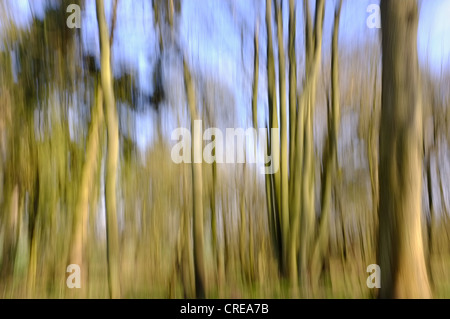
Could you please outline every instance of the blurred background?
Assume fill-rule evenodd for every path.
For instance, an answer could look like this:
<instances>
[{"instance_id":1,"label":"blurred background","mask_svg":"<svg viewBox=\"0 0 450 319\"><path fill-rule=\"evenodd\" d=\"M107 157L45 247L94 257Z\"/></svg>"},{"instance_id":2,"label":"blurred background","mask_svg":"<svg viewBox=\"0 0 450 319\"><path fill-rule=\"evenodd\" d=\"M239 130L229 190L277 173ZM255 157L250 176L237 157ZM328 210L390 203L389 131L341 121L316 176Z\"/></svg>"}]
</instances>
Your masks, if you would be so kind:
<instances>
[{"instance_id":1,"label":"blurred background","mask_svg":"<svg viewBox=\"0 0 450 319\"><path fill-rule=\"evenodd\" d=\"M378 290L367 287L367 267L380 259L378 240L380 193L390 187L379 182L379 142L382 95L382 29L369 27L372 18L367 6L380 3L372 0L281 1L277 0L96 0L0 0L0 298L374 298ZM420 149L422 153L420 216L423 257L433 298L450 298L450 40L450 0L420 1L418 7L417 51L422 102ZM203 120L203 128L278 128L281 138L272 140L265 146L280 156L280 171L271 175L259 174L259 166L247 160L264 152L253 140L245 142L246 164L173 163L170 152L178 141L171 138L172 131L180 126L191 130L193 120ZM68 264L80 265L81 289L67 288ZM80 28L68 28L68 21L76 21L68 5L77 4L81 10ZM209 142L194 134L192 154L200 152Z\"/></svg>"}]
</instances>

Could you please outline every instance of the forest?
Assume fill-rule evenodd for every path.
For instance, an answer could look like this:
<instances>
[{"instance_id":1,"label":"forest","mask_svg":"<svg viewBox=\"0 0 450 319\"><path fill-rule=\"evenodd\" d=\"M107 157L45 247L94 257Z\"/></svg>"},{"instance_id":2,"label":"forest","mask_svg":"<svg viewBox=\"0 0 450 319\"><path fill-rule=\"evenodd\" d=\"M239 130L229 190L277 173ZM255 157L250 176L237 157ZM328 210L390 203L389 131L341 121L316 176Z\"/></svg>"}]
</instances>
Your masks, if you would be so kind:
<instances>
[{"instance_id":1,"label":"forest","mask_svg":"<svg viewBox=\"0 0 450 319\"><path fill-rule=\"evenodd\" d=\"M436 63L436 51L444 50L423 29L436 18L429 12L450 9L449 0L429 1L407 0L232 0L210 1L186 0L0 0L0 299L29 298L185 298L189 299L216 298L400 298L450 298L450 53ZM375 3L379 17L365 9ZM380 19L380 27L372 28L371 18ZM447 43L440 32L437 42Z\"/></svg>"}]
</instances>

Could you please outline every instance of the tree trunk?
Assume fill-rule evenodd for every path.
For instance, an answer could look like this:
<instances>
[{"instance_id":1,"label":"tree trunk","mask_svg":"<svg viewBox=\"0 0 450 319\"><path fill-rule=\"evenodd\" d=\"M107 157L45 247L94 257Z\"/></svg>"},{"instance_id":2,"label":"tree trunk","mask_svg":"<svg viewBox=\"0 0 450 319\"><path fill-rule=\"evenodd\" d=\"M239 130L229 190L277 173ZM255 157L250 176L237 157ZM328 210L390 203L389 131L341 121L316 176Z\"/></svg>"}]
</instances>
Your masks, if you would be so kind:
<instances>
[{"instance_id":1,"label":"tree trunk","mask_svg":"<svg viewBox=\"0 0 450 319\"><path fill-rule=\"evenodd\" d=\"M281 215L280 215L282 231L282 235L281 239L282 243L282 272L286 277L288 274L287 260L288 252L289 220L289 211L288 166L289 159L288 156L288 127L286 97L286 79L284 42L283 31L283 25L281 4L277 1L276 8L277 34L278 42L279 74L280 109L280 115L281 119L280 124L281 138L280 161L280 174L281 178L280 183L280 201Z\"/></svg>"},{"instance_id":2,"label":"tree trunk","mask_svg":"<svg viewBox=\"0 0 450 319\"><path fill-rule=\"evenodd\" d=\"M271 134L271 129L278 129L278 116L277 99L276 80L275 65L273 49L272 26L272 0L266 0L266 21L267 43L267 66L268 94L269 120L267 148L273 156L272 161L278 162L280 153L280 140ZM266 190L268 214L268 218L275 246L278 264L281 273L283 269L283 259L282 234L280 212L280 172L278 171L273 174L266 174Z\"/></svg>"},{"instance_id":3,"label":"tree trunk","mask_svg":"<svg viewBox=\"0 0 450 319\"><path fill-rule=\"evenodd\" d=\"M323 263L323 259L328 249L330 217L332 206L332 181L336 176L338 139L340 120L340 98L339 75L339 59L338 42L340 18L340 14L342 6L342 0L340 0L336 8L332 42L331 80L332 84L331 101L331 105L328 110L328 134L323 157L324 169L321 184L321 213L317 237L313 251L312 262L312 283L316 288L320 277Z\"/></svg>"},{"instance_id":4,"label":"tree trunk","mask_svg":"<svg viewBox=\"0 0 450 319\"><path fill-rule=\"evenodd\" d=\"M0 266L0 281L6 289L10 289L10 285L12 281L14 272L14 266L18 240L18 233L21 221L19 218L20 211L19 202L20 198L19 193L19 187L16 183L10 195L9 205L6 205L6 212L3 217L5 220L3 231L4 232L3 241L2 257Z\"/></svg>"},{"instance_id":5,"label":"tree trunk","mask_svg":"<svg viewBox=\"0 0 450 319\"><path fill-rule=\"evenodd\" d=\"M101 61L101 81L104 92L106 121L107 127L107 156L105 186L106 217L107 227L107 245L108 267L109 290L111 298L120 298L119 265L119 250L118 229L116 211L116 185L119 145L119 133L118 118L113 88L110 53L110 46L107 26L105 16L103 0L96 0L96 7L99 30Z\"/></svg>"},{"instance_id":6,"label":"tree trunk","mask_svg":"<svg viewBox=\"0 0 450 319\"><path fill-rule=\"evenodd\" d=\"M310 40L311 47L306 47L308 64L306 66L306 76L307 80L300 101L300 107L304 109L304 123L300 126L304 131L304 145L302 165L302 175L298 180L303 184L300 186L302 199L301 203L300 230L300 272L302 277L303 285L307 292L310 284L310 262L315 229L316 227L315 204L315 165L314 136L313 123L315 107L317 85L317 81L319 76L322 51L322 41L325 0L316 0L314 28L314 32L310 29L306 32L307 36ZM297 139L297 143L301 142Z\"/></svg>"},{"instance_id":7,"label":"tree trunk","mask_svg":"<svg viewBox=\"0 0 450 319\"><path fill-rule=\"evenodd\" d=\"M205 298L206 282L205 274L204 253L203 222L203 201L202 178L202 162L196 163L197 157L201 159L203 154L202 151L202 135L197 135L194 129L195 121L199 119L196 109L196 102L195 91L188 65L184 62L184 74L188 103L191 115L191 131L193 132L192 141L192 150L191 154L192 158L192 173L193 195L193 219L194 241L194 262L195 282L196 298Z\"/></svg>"},{"instance_id":8,"label":"tree trunk","mask_svg":"<svg viewBox=\"0 0 450 319\"><path fill-rule=\"evenodd\" d=\"M91 119L86 146L86 158L82 169L81 178L72 227L72 237L68 264L76 264L80 266L82 270L82 280L81 284L82 292L87 292L86 282L87 266L86 262L83 258L84 250L84 244L86 241L87 233L86 235L89 204L89 196L92 192L92 184L95 176L94 172L97 166L97 160L99 152L100 128L103 122L103 94L100 83L96 83L95 102L91 110Z\"/></svg>"},{"instance_id":9,"label":"tree trunk","mask_svg":"<svg viewBox=\"0 0 450 319\"><path fill-rule=\"evenodd\" d=\"M431 294L425 261L422 233L422 111L417 50L418 7L416 0L393 1L381 0L383 65L382 88L382 104L379 148L380 154L379 182L380 188L378 262L381 269L381 288L378 297L385 298L430 298Z\"/></svg>"}]
</instances>

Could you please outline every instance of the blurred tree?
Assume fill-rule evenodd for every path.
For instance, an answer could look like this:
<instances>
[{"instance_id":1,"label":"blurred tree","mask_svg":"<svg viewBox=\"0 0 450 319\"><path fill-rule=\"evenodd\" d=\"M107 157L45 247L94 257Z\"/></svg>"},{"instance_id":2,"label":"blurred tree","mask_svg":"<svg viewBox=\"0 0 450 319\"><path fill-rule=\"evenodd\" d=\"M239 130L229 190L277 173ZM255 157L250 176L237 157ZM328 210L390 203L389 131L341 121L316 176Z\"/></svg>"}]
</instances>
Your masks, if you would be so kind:
<instances>
[{"instance_id":1,"label":"blurred tree","mask_svg":"<svg viewBox=\"0 0 450 319\"><path fill-rule=\"evenodd\" d=\"M324 166L322 173L321 190L321 213L316 240L314 244L312 259L312 286L317 287L319 278L322 268L323 259L328 249L329 237L330 218L332 206L332 182L337 176L337 154L338 138L340 123L340 96L339 73L339 58L338 43L340 16L342 5L342 0L339 0L335 13L332 40L331 82L331 106L328 102L328 134L324 146L323 158Z\"/></svg>"},{"instance_id":2,"label":"blurred tree","mask_svg":"<svg viewBox=\"0 0 450 319\"><path fill-rule=\"evenodd\" d=\"M107 157L105 187L105 192L107 231L107 243L109 292L111 298L120 298L119 259L120 258L117 217L116 188L116 183L119 147L119 131L118 118L113 88L113 81L111 68L110 45L110 39L105 16L103 0L96 0L96 9L100 42L101 64L101 83L104 94L104 101L107 131Z\"/></svg>"},{"instance_id":3,"label":"blurred tree","mask_svg":"<svg viewBox=\"0 0 450 319\"><path fill-rule=\"evenodd\" d=\"M206 279L204 253L203 214L203 201L202 168L202 163L197 161L197 157L201 159L203 155L202 140L202 132L199 136L194 130L195 122L200 119L198 115L195 89L190 71L186 61L184 60L183 62L187 101L189 107L191 119L192 145L191 155L192 177L193 209L193 231L194 245L193 249L194 257L195 283L196 298L204 298L206 293Z\"/></svg>"},{"instance_id":4,"label":"blurred tree","mask_svg":"<svg viewBox=\"0 0 450 319\"><path fill-rule=\"evenodd\" d=\"M65 12L49 5L42 20L34 17L28 30L22 30L5 22L4 28L8 31L3 43L10 58L11 77L7 82L12 104L9 140L7 155L8 174L5 183L7 194L13 193L13 212L10 216L12 234L16 234L14 247L23 236L28 235L30 253L28 264L28 294L33 296L35 285L37 267L46 260L51 263L46 272L53 283L57 276L57 223L58 207L63 207L71 200L68 188L66 167L69 155L69 134L67 122L59 120L67 116L67 109L59 106L59 102L67 100L74 88L73 84L77 77L75 67L78 52L76 42L79 32L65 27ZM50 241L47 254L39 256L38 252L43 237ZM10 269L14 269L14 264L18 255L8 261ZM25 222L28 227L28 231L21 232L22 226ZM71 60L75 63L63 63L64 58ZM44 119L44 114L48 114L48 119ZM22 220L27 217L27 221Z\"/></svg>"},{"instance_id":5,"label":"blurred tree","mask_svg":"<svg viewBox=\"0 0 450 319\"><path fill-rule=\"evenodd\" d=\"M422 164L423 160L422 141L422 100L417 50L418 6L416 0L395 1L381 0L382 28L383 71L382 80L382 98L381 121L379 146L380 154L379 182L380 188L378 262L381 268L381 287L379 295L382 298L430 298L431 294L425 261L422 233Z\"/></svg>"}]
</instances>

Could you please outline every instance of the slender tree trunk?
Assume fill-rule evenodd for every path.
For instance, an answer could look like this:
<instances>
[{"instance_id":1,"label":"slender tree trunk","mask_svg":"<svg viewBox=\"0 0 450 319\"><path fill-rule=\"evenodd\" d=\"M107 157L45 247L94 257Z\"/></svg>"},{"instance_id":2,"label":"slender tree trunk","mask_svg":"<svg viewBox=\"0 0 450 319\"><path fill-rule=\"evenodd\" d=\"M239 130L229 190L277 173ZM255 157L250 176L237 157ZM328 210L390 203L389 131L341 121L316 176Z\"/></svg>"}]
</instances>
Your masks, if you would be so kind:
<instances>
[{"instance_id":1,"label":"slender tree trunk","mask_svg":"<svg viewBox=\"0 0 450 319\"><path fill-rule=\"evenodd\" d=\"M277 37L278 39L279 76L280 108L280 115L281 119L280 124L281 138L280 161L281 159L280 168L280 201L281 215L280 215L282 231L282 235L281 239L282 243L282 271L285 276L289 275L287 266L288 250L289 222L289 211L288 166L289 161L288 150L288 127L287 112L286 89L286 83L285 56L283 30L283 23L281 5L278 1L276 5Z\"/></svg>"},{"instance_id":2,"label":"slender tree trunk","mask_svg":"<svg viewBox=\"0 0 450 319\"><path fill-rule=\"evenodd\" d=\"M113 83L111 65L109 36L105 16L103 0L96 0L96 7L99 30L101 61L101 81L104 92L106 122L107 128L107 157L105 187L105 192L107 231L107 244L108 268L109 290L111 298L120 298L119 261L119 249L118 228L116 210L116 186L119 144L119 133L118 118L113 88Z\"/></svg>"},{"instance_id":3,"label":"slender tree trunk","mask_svg":"<svg viewBox=\"0 0 450 319\"><path fill-rule=\"evenodd\" d=\"M254 76L253 80L252 103L252 121L253 127L256 131L258 128L258 115L257 111L258 97L259 69L259 20L258 20L255 27L254 42ZM251 279L254 280L255 276L254 249L254 236L253 229L254 225L252 213L249 211L249 239L250 259ZM255 170L253 178L255 187L257 187L258 183L258 172ZM256 160L257 157L257 143L254 143L253 154Z\"/></svg>"},{"instance_id":4,"label":"slender tree trunk","mask_svg":"<svg viewBox=\"0 0 450 319\"><path fill-rule=\"evenodd\" d=\"M86 146L86 158L82 170L78 196L75 208L74 217L72 228L72 237L68 264L76 264L81 267L82 275L81 291L87 293L86 280L87 277L83 275L87 273L87 264L83 257L84 251L84 245L87 235L87 224L89 204L89 196L91 193L99 151L99 143L100 128L103 122L103 94L100 83L96 83L95 102L91 109L91 119Z\"/></svg>"},{"instance_id":5,"label":"slender tree trunk","mask_svg":"<svg viewBox=\"0 0 450 319\"><path fill-rule=\"evenodd\" d=\"M5 213L3 217L5 220L3 231L4 232L3 241L2 258L0 272L0 281L7 290L12 288L8 285L12 283L14 271L14 265L18 239L18 233L21 221L19 218L20 212L19 199L20 201L19 190L19 186L16 184L10 194L9 205L5 205L6 207Z\"/></svg>"},{"instance_id":6,"label":"slender tree trunk","mask_svg":"<svg viewBox=\"0 0 450 319\"><path fill-rule=\"evenodd\" d=\"M191 225L192 215L192 211L186 207L187 205L183 207L182 214L183 232L182 236L183 240L182 247L182 259L184 267L182 267L182 277L184 293L184 298L195 298L195 277L194 264L193 259L191 254L192 250L192 242L191 237L192 229ZM183 187L184 201L186 205L189 201L188 190L190 189L188 181L188 172L183 168Z\"/></svg>"},{"instance_id":7,"label":"slender tree trunk","mask_svg":"<svg viewBox=\"0 0 450 319\"><path fill-rule=\"evenodd\" d=\"M322 268L323 259L328 249L329 235L329 230L332 201L332 180L336 177L337 159L337 153L338 139L340 120L340 98L339 75L339 58L338 43L340 15L342 4L342 0L340 0L336 9L332 42L331 80L332 84L331 101L331 108L328 109L328 135L326 143L326 147L324 157L324 170L321 188L321 212L318 233L313 253L312 260L313 285L317 287Z\"/></svg>"},{"instance_id":8,"label":"slender tree trunk","mask_svg":"<svg viewBox=\"0 0 450 319\"><path fill-rule=\"evenodd\" d=\"M245 186L245 167L242 174L244 174L243 181L240 192L239 201L240 215L239 228L240 226L239 233L239 253L241 268L241 272L245 281L249 278L247 277L248 271L248 257L247 234L247 222L246 209Z\"/></svg>"},{"instance_id":9,"label":"slender tree trunk","mask_svg":"<svg viewBox=\"0 0 450 319\"><path fill-rule=\"evenodd\" d=\"M216 200L216 196L217 174L217 166L215 160L212 165L212 181L210 198L211 218L212 245L213 249L213 256L216 263L217 269L220 270L219 255L218 243L217 238L218 238L217 229L217 221ZM212 155L215 156L215 148ZM218 270L217 276L219 272Z\"/></svg>"},{"instance_id":10,"label":"slender tree trunk","mask_svg":"<svg viewBox=\"0 0 450 319\"><path fill-rule=\"evenodd\" d=\"M377 90L377 83L378 75L376 62L375 61L374 71L375 75L374 80L372 111L371 116L369 121L367 153L371 184L372 204L372 210L367 216L366 230L369 240L369 250L366 255L366 260L372 259L376 253L375 248L377 239L375 231L377 230L378 220L377 215L379 204L378 168L378 140L377 135L378 125L377 125L379 118L379 110L377 106L378 95Z\"/></svg>"},{"instance_id":11,"label":"slender tree trunk","mask_svg":"<svg viewBox=\"0 0 450 319\"><path fill-rule=\"evenodd\" d=\"M206 286L204 255L203 219L203 201L202 178L202 162L196 163L197 157L201 159L203 154L202 149L202 135L197 135L194 129L195 125L195 121L199 119L196 108L196 101L195 90L192 81L191 75L186 61L184 61L184 74L187 97L191 115L191 130L193 131L192 142L192 149L191 153L192 159L192 172L193 194L193 218L194 240L194 262L196 298L205 298Z\"/></svg>"},{"instance_id":12,"label":"slender tree trunk","mask_svg":"<svg viewBox=\"0 0 450 319\"><path fill-rule=\"evenodd\" d=\"M290 178L292 175L292 167L296 164L294 163L295 147L295 135L297 104L297 70L295 42L296 40L296 15L295 13L296 9L295 0L289 0L289 40L288 44L289 62L289 140L289 168L290 166L289 174ZM289 189L291 189L293 185L289 184ZM291 177L291 182L293 179Z\"/></svg>"},{"instance_id":13,"label":"slender tree trunk","mask_svg":"<svg viewBox=\"0 0 450 319\"><path fill-rule=\"evenodd\" d=\"M35 290L36 279L37 265L37 247L39 236L38 225L40 197L40 176L37 164L31 169L36 170L36 176L33 182L32 196L30 196L31 200L28 217L28 224L29 246L29 258L27 274L27 297L29 298L33 297ZM35 156L37 163L40 155L36 148L33 148L33 152ZM35 139L34 138L34 134L31 132L31 138ZM28 118L28 125L30 125L30 118Z\"/></svg>"},{"instance_id":14,"label":"slender tree trunk","mask_svg":"<svg viewBox=\"0 0 450 319\"><path fill-rule=\"evenodd\" d=\"M379 179L380 191L378 260L381 270L381 288L379 294L380 298L429 298L431 295L424 255L422 232L422 164L423 160L422 141L422 110L417 49L418 7L416 0L393 1L381 0L383 64L381 125L380 130L380 160Z\"/></svg>"},{"instance_id":15,"label":"slender tree trunk","mask_svg":"<svg viewBox=\"0 0 450 319\"><path fill-rule=\"evenodd\" d=\"M319 75L322 50L322 40L325 0L316 0L314 28L314 33L310 29L306 32L311 46L306 48L307 54L306 76L307 80L302 94L300 107L304 108L304 141L303 159L302 163L301 192L302 200L301 204L300 235L300 271L302 278L304 288L307 289L310 284L310 262L316 221L315 210L315 167L314 136L313 123L316 97L317 81Z\"/></svg>"},{"instance_id":16,"label":"slender tree trunk","mask_svg":"<svg viewBox=\"0 0 450 319\"><path fill-rule=\"evenodd\" d=\"M280 154L280 140L271 134L271 129L278 129L278 115L276 82L275 63L273 49L272 24L272 0L266 0L266 20L267 42L267 66L268 88L269 119L268 136L269 136L267 148L273 155L272 161L278 162ZM268 206L269 222L273 231L271 232L274 240L280 273L282 272L283 267L282 258L283 260L282 234L280 212L280 198L281 194L280 187L280 172L278 171L273 174L266 174L266 189L268 201Z\"/></svg>"},{"instance_id":17,"label":"slender tree trunk","mask_svg":"<svg viewBox=\"0 0 450 319\"><path fill-rule=\"evenodd\" d=\"M426 166L427 188L428 192L429 212L430 216L427 222L427 244L426 261L430 284L434 283L433 282L432 271L432 266L431 259L432 261L433 239L433 230L435 215L435 207L432 194L432 186L431 163L431 150L429 150L426 162Z\"/></svg>"}]
</instances>

